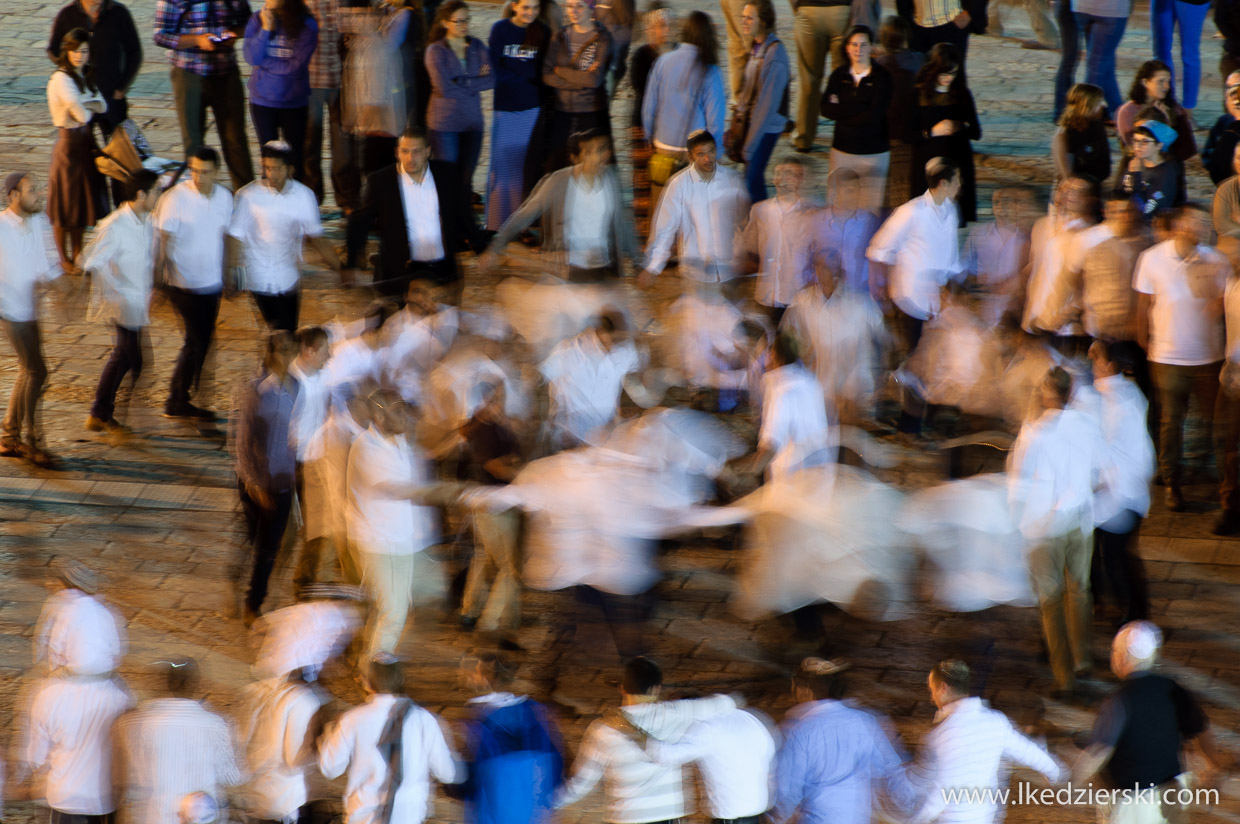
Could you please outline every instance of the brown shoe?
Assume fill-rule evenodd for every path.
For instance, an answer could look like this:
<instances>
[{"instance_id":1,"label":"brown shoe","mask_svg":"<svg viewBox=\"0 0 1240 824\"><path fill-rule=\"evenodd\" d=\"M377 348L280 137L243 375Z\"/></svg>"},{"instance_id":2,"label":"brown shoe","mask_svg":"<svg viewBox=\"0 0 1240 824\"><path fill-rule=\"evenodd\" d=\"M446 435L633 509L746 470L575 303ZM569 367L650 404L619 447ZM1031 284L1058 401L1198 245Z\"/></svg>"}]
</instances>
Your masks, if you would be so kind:
<instances>
[{"instance_id":1,"label":"brown shoe","mask_svg":"<svg viewBox=\"0 0 1240 824\"><path fill-rule=\"evenodd\" d=\"M33 444L23 444L21 448L21 456L37 467L45 469L54 469L57 462L55 456L43 448Z\"/></svg>"},{"instance_id":2,"label":"brown shoe","mask_svg":"<svg viewBox=\"0 0 1240 824\"><path fill-rule=\"evenodd\" d=\"M87 415L84 425L85 429L92 432L104 432L108 427L108 422L89 414Z\"/></svg>"},{"instance_id":3,"label":"brown shoe","mask_svg":"<svg viewBox=\"0 0 1240 824\"><path fill-rule=\"evenodd\" d=\"M1168 485L1165 490L1165 504L1168 510L1174 512L1183 512L1187 510L1186 504L1181 491L1179 487L1175 485Z\"/></svg>"}]
</instances>

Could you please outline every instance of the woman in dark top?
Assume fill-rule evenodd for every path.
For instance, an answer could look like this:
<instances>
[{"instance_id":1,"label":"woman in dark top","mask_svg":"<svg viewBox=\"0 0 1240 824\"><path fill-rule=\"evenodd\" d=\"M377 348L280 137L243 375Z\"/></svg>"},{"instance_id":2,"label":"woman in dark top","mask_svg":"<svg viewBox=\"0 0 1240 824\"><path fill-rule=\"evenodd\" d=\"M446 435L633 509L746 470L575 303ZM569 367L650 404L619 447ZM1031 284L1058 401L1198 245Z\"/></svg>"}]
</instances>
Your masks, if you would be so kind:
<instances>
[{"instance_id":1,"label":"woman in dark top","mask_svg":"<svg viewBox=\"0 0 1240 824\"><path fill-rule=\"evenodd\" d=\"M543 82L555 90L555 104L547 135L548 159L546 173L552 172L569 165L567 146L569 135L596 127L611 135L608 99L605 84L611 62L612 40L606 28L595 21L590 3L586 0L566 0L564 7L568 24L553 35L543 65Z\"/></svg>"},{"instance_id":2,"label":"woman in dark top","mask_svg":"<svg viewBox=\"0 0 1240 824\"><path fill-rule=\"evenodd\" d=\"M1121 172L1115 188L1116 193L1132 198L1143 218L1147 223L1156 215L1171 210L1182 203L1179 166L1165 157L1165 153L1176 138L1175 129L1156 121L1148 121L1133 130L1131 140L1132 158Z\"/></svg>"},{"instance_id":3,"label":"woman in dark top","mask_svg":"<svg viewBox=\"0 0 1240 824\"><path fill-rule=\"evenodd\" d=\"M893 81L887 70L872 61L874 34L867 26L854 26L845 34L844 47L848 62L841 65L830 74L821 105L821 112L824 117L836 121L829 165L834 172L845 168L855 171L863 182L860 208L878 215L882 209L890 158L888 127L888 111L893 99L894 90Z\"/></svg>"},{"instance_id":4,"label":"woman in dark top","mask_svg":"<svg viewBox=\"0 0 1240 824\"><path fill-rule=\"evenodd\" d=\"M1066 106L1052 141L1051 149L1059 179L1086 176L1099 183L1109 179L1111 172L1110 145L1103 116L1105 103L1103 90L1097 86L1082 83L1074 85L1069 91Z\"/></svg>"},{"instance_id":5,"label":"woman in dark top","mask_svg":"<svg viewBox=\"0 0 1240 824\"><path fill-rule=\"evenodd\" d=\"M925 61L925 55L908 49L909 25L903 18L892 15L884 19L878 33L880 48L875 50L874 62L886 69L892 79L893 95L888 116L888 130L890 154L884 210L893 210L909 200L909 184L912 148L905 140L909 121L915 111L916 77Z\"/></svg>"},{"instance_id":6,"label":"woman in dark top","mask_svg":"<svg viewBox=\"0 0 1240 824\"><path fill-rule=\"evenodd\" d=\"M539 0L517 0L512 5L513 17L496 21L491 30L489 40L490 59L495 74L490 167L487 188L487 230L497 231L525 198L524 171L527 152L539 116L544 88L542 81L542 64L551 35L549 28L538 19Z\"/></svg>"},{"instance_id":7,"label":"woman in dark top","mask_svg":"<svg viewBox=\"0 0 1240 824\"><path fill-rule=\"evenodd\" d=\"M633 173L633 208L638 239L643 241L649 233L652 209L650 184L647 166L653 150L642 127L641 116L643 99L650 72L656 59L676 46L672 36L676 20L675 12L662 0L654 0L644 17L643 25L646 42L633 53L630 68L630 81L634 91L634 100L629 128L631 157Z\"/></svg>"},{"instance_id":8,"label":"woman in dark top","mask_svg":"<svg viewBox=\"0 0 1240 824\"><path fill-rule=\"evenodd\" d=\"M961 226L976 219L976 181L971 141L981 138L981 130L973 97L961 71L962 62L959 50L951 44L939 43L932 48L927 62L918 75L916 86L916 111L911 120L907 139L914 147L912 166L910 172L910 197L916 197L927 190L925 164L935 157L949 158L959 166L961 179L960 190L956 200Z\"/></svg>"}]
</instances>

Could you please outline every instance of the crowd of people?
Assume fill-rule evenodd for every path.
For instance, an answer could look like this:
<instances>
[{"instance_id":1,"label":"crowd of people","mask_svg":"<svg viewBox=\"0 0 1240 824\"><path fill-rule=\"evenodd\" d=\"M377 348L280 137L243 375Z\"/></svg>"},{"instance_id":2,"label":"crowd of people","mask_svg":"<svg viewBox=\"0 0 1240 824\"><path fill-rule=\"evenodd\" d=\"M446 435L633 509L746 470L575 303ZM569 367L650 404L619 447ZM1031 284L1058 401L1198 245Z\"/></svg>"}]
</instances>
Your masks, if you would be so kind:
<instances>
[{"instance_id":1,"label":"crowd of people","mask_svg":"<svg viewBox=\"0 0 1240 824\"><path fill-rule=\"evenodd\" d=\"M1221 535L1240 534L1240 70L1226 74L1226 110L1195 160L1203 5L1153 2L1154 52L1121 100L1114 57L1132 8L1125 0L1057 2L1054 24L1031 2L1037 48L1059 48L1049 206L1034 185L1000 187L983 222L972 148L983 132L967 68L969 34L987 30L987 4L973 0L915 0L885 19L875 2L795 1L797 92L771 0L726 0L727 83L711 15L652 2L640 17L629 2L513 0L485 43L470 35L468 4L323 0L158 0L154 44L167 49L186 166L176 183L142 169L108 187L94 160L99 141L121 128L143 51L131 15L117 0L74 0L53 24L48 105L59 134L45 183L33 170L6 175L0 227L0 320L20 366L0 435L0 454L54 469L39 416L46 381L39 311L46 291L69 303L90 292L90 313L116 332L84 425L121 443L133 437L117 393L143 371L152 294L162 291L184 327L162 414L206 426L218 421L203 380L223 296L248 291L267 329L261 368L243 382L229 430L250 555L241 620L262 633L254 683L229 723L203 708L193 661L164 662L169 696L138 706L114 672L126 642L87 568L63 558L35 642L46 672L29 707L17 783L45 771L46 801L58 823L133 815L156 824L211 824L233 808L256 821L308 819L308 771L348 779L343 803L348 824L423 820L436 781L464 800L469 821L534 821L605 784L608 823L653 824L686 816L681 766L697 763L713 819L867 822L874 802L900 821L993 821L999 808L945 797L946 788L999 786L1003 762L1119 788L1174 790L1185 783L1181 749L1195 741L1213 771L1230 767L1196 698L1152 669L1160 647L1137 543L1157 483L1170 511L1186 512L1186 436L1205 429L1205 469L1217 451ZM824 610L891 621L925 598L948 611L1037 605L1054 700L1091 705L1100 697L1090 643L1096 616L1116 628L1111 667L1119 681L1072 771L974 695L968 663L945 660L927 678L937 722L914 764L881 720L844 702L847 663L831 660ZM794 709L779 732L731 696L664 701L652 655L662 552L703 535L735 536L742 555L729 608L745 621L791 615ZM568 707L561 676L582 652L575 628L601 615L624 662L619 705L591 725L571 770L551 713L511 691L514 659L540 657L553 668L546 695ZM474 694L463 759L435 716L403 696L401 658L413 617L446 601L481 652L462 664L461 683ZM302 319L301 263L308 244L348 289L368 283L374 300L360 317ZM324 727L319 671L337 657L358 672L369 699ZM908 491L883 473L908 450L949 449L950 478ZM544 278L506 277L477 302L464 300L465 275L504 273L508 245L536 245ZM550 647L531 656L521 635L524 591L549 593ZM627 184L613 157L613 102L622 82L633 87ZM1107 807L1111 822L1175 820L1183 811L1138 795ZM292 606L273 610L272 573L287 545L298 545ZM473 539L455 591L437 547L452 533ZM824 192L813 191L818 115L834 122ZM329 190L346 221L344 250L328 241L320 213ZM646 291L674 268L681 296L651 312ZM1188 200L1188 178L1204 170L1218 186L1212 208ZM483 192L474 192L491 92L490 168ZM1180 29L1182 100L1176 96L1169 40ZM255 181L245 123L247 97L262 170ZM1086 38L1088 84L1074 82L1080 36ZM1217 2L1216 23L1228 39L1233 3ZM206 109L212 109L222 152L206 145ZM322 173L324 127L329 135L330 191ZM235 44L252 70L243 88Z\"/></svg>"}]
</instances>

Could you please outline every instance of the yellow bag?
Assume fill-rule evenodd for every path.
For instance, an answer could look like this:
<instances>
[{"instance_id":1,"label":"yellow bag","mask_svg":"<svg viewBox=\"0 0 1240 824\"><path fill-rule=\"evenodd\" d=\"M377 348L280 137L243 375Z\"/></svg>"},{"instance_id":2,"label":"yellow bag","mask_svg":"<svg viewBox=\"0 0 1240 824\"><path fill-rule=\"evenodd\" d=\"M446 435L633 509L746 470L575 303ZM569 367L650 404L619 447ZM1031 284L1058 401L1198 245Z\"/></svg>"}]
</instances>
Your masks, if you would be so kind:
<instances>
[{"instance_id":1,"label":"yellow bag","mask_svg":"<svg viewBox=\"0 0 1240 824\"><path fill-rule=\"evenodd\" d=\"M648 161L648 175L651 183L660 186L665 186L672 175L688 164L675 156L661 153L656 151Z\"/></svg>"}]
</instances>

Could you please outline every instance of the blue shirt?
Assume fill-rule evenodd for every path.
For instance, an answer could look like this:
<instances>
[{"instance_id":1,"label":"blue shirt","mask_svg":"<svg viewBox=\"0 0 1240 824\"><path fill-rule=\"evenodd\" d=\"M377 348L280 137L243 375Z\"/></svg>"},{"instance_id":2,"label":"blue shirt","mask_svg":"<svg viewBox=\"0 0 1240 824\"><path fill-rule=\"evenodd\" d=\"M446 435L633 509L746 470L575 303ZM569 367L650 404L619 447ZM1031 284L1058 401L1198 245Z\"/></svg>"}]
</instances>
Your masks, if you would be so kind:
<instances>
[{"instance_id":1,"label":"blue shirt","mask_svg":"<svg viewBox=\"0 0 1240 824\"><path fill-rule=\"evenodd\" d=\"M301 108L308 104L310 90L309 63L318 43L318 24L312 16L307 15L299 35L295 38L286 35L277 23L276 30L269 32L262 28L261 13L254 13L247 24L244 41L244 52L246 60L253 68L248 81L249 100L252 104L272 108Z\"/></svg>"},{"instance_id":2,"label":"blue shirt","mask_svg":"<svg viewBox=\"0 0 1240 824\"><path fill-rule=\"evenodd\" d=\"M866 251L880 224L878 217L868 211L858 210L849 215L839 214L828 207L820 210L812 219L812 231L811 248L812 260L817 261L822 257L836 265L842 277L845 288L858 293L868 293L871 289Z\"/></svg>"},{"instance_id":3,"label":"blue shirt","mask_svg":"<svg viewBox=\"0 0 1240 824\"><path fill-rule=\"evenodd\" d=\"M291 390L271 372L254 382L244 398L235 438L237 457L237 474L242 481L273 491L290 491L293 487L296 457L289 435L289 431L294 402L298 389L296 382L290 377Z\"/></svg>"},{"instance_id":4,"label":"blue shirt","mask_svg":"<svg viewBox=\"0 0 1240 824\"><path fill-rule=\"evenodd\" d=\"M726 109L722 78L717 65L708 67L704 74L698 63L698 50L694 45L682 44L674 50L659 57L651 70L642 104L642 125L646 134L652 141L672 150L685 151L688 134L705 128L721 143L724 129Z\"/></svg>"}]
</instances>

